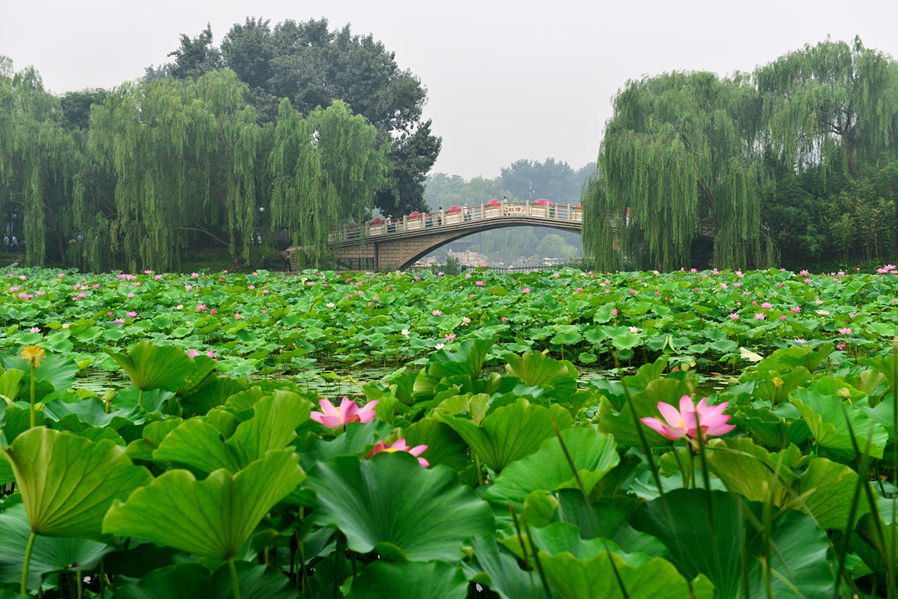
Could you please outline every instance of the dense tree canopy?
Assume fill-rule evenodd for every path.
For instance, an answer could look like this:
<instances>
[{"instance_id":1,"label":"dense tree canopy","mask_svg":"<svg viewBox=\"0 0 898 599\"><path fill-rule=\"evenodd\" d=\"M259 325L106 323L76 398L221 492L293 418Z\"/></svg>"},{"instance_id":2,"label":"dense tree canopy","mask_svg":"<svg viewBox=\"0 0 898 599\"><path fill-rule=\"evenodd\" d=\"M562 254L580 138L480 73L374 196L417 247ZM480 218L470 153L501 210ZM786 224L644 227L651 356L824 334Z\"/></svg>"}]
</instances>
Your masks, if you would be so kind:
<instances>
[{"instance_id":1,"label":"dense tree canopy","mask_svg":"<svg viewBox=\"0 0 898 599\"><path fill-rule=\"evenodd\" d=\"M782 258L788 264L872 259L895 254L894 160L898 159L898 92L898 66L891 58L866 48L856 39L853 44L828 41L796 51L757 69L753 76L738 74L724 79L709 73L671 73L630 82L614 99L614 115L607 125L599 156L600 173L584 194L586 247L599 268L632 267L669 269L689 265L692 246L699 237L712 237L716 266L740 268L772 266Z\"/></svg>"},{"instance_id":2,"label":"dense tree canopy","mask_svg":"<svg viewBox=\"0 0 898 599\"><path fill-rule=\"evenodd\" d=\"M393 54L371 35L353 35L349 26L333 31L325 19L300 22L288 20L271 27L268 20L249 18L242 24L236 24L225 35L219 49L213 46L211 32L208 28L195 38L182 34L179 48L171 53L175 60L165 68L147 70L150 75L170 74L178 78L196 77L210 70L229 68L249 87L248 96L262 122L272 121L279 113L279 100L286 97L297 111L307 115L318 107L327 107L336 99L347 103L355 113L366 117L380 132L380 142L393 142L388 157L391 168L375 199L378 208L386 214L399 214L423 208L423 183L440 150L441 140L432 134L430 121L421 120L426 91L418 78L408 70L400 69Z\"/></svg>"},{"instance_id":3,"label":"dense tree canopy","mask_svg":"<svg viewBox=\"0 0 898 599\"><path fill-rule=\"evenodd\" d=\"M0 207L4 226L26 242L29 263L63 262L94 270L117 267L175 269L188 247L227 246L235 266L247 263L253 246L275 235L306 248L309 260L324 266L328 260L327 237L335 226L360 219L371 210L375 191L384 184L389 146L381 141L378 130L340 101L303 115L284 100L274 121L260 124L255 108L247 103L247 86L230 70L214 70L192 80L159 77L123 85L110 91L88 90L57 98L45 92L36 73L30 68L16 74L7 58L0 63ZM82 124L86 106L90 122Z\"/></svg>"}]
</instances>

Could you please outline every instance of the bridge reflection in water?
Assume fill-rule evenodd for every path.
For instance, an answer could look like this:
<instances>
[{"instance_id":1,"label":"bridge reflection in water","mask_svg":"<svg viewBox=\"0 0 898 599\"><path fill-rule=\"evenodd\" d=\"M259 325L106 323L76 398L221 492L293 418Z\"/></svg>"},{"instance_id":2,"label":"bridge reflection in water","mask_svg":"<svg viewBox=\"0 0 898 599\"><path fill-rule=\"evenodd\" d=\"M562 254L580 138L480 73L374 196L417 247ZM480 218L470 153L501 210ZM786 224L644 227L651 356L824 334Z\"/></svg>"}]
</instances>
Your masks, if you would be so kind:
<instances>
[{"instance_id":1,"label":"bridge reflection in water","mask_svg":"<svg viewBox=\"0 0 898 599\"><path fill-rule=\"evenodd\" d=\"M582 211L579 206L561 205L536 202L505 202L500 205L482 204L465 207L458 211L441 210L433 213L347 226L331 235L330 241L340 266L361 270L403 269L441 246L468 235L494 229L518 226L541 226L582 233Z\"/></svg>"}]
</instances>

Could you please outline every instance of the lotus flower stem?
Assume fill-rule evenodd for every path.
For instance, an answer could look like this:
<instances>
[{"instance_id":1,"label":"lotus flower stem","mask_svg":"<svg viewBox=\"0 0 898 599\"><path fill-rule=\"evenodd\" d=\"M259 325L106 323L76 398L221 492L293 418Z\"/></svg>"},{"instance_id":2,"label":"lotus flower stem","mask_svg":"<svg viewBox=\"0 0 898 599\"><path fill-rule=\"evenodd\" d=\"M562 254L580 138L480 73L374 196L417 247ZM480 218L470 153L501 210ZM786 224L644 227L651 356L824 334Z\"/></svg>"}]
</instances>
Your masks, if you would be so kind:
<instances>
[{"instance_id":1,"label":"lotus flower stem","mask_svg":"<svg viewBox=\"0 0 898 599\"><path fill-rule=\"evenodd\" d=\"M31 531L29 538L27 542L24 556L23 565L20 588L20 595L27 595L27 586L30 562L36 535L35 531Z\"/></svg>"},{"instance_id":2,"label":"lotus flower stem","mask_svg":"<svg viewBox=\"0 0 898 599\"><path fill-rule=\"evenodd\" d=\"M30 428L35 427L35 403L36 399L35 376L35 367L33 364L30 370L30 418L29 420L30 424Z\"/></svg>"},{"instance_id":3,"label":"lotus flower stem","mask_svg":"<svg viewBox=\"0 0 898 599\"><path fill-rule=\"evenodd\" d=\"M228 558L228 564L229 568L233 591L234 599L241 599L241 597L239 581L233 556Z\"/></svg>"}]
</instances>

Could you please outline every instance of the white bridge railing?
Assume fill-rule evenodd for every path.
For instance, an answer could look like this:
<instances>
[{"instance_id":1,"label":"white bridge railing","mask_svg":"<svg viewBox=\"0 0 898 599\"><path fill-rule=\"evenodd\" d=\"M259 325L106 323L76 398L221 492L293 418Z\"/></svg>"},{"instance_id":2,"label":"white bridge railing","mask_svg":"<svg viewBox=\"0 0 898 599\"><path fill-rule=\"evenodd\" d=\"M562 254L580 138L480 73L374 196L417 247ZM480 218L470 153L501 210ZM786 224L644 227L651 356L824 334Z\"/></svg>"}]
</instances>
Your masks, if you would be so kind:
<instances>
[{"instance_id":1,"label":"white bridge railing","mask_svg":"<svg viewBox=\"0 0 898 599\"><path fill-rule=\"evenodd\" d=\"M456 211L442 209L429 214L407 215L399 218L342 227L339 239L331 239L337 242L356 240L383 235L449 228L465 223L497 219L523 217L533 217L550 221L558 221L576 223L582 222L582 210L579 206L524 201L526 202L503 202L498 205L482 204L461 207Z\"/></svg>"}]
</instances>

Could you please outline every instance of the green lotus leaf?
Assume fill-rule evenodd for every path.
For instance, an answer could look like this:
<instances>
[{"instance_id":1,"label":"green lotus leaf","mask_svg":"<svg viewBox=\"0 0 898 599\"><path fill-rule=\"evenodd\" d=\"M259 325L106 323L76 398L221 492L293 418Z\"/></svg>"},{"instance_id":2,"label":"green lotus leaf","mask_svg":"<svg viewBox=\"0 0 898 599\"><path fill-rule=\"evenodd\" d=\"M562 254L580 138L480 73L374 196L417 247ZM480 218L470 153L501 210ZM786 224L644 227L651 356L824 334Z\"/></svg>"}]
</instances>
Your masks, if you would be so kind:
<instances>
[{"instance_id":1,"label":"green lotus leaf","mask_svg":"<svg viewBox=\"0 0 898 599\"><path fill-rule=\"evenodd\" d=\"M70 433L38 427L21 434L3 453L11 465L20 491L32 531L40 535L81 537L90 538L99 536L104 515L112 502L126 497L135 489L147 484L153 477L146 469L133 465L122 447L108 440L94 442Z\"/></svg>"},{"instance_id":2,"label":"green lotus leaf","mask_svg":"<svg viewBox=\"0 0 898 599\"><path fill-rule=\"evenodd\" d=\"M712 491L709 498L704 489L677 489L645 504L636 510L630 520L634 527L657 537L670 551L672 561L685 576L707 575L722 599L742 598L743 573L741 565L743 557L747 559L749 571L745 575L750 582L750 597L765 596L761 564L764 541L762 534L753 529L745 514L750 511L758 521L762 520L762 506L722 492ZM830 545L825 533L810 516L794 511L788 511L775 521L768 538L771 544L770 579L774 598L822 597L832 590L834 574L826 560Z\"/></svg>"},{"instance_id":3,"label":"green lotus leaf","mask_svg":"<svg viewBox=\"0 0 898 599\"><path fill-rule=\"evenodd\" d=\"M477 537L471 540L473 555L470 560L463 562L462 567L469 578L475 582L484 585L504 599L545 599L545 593L537 577L531 572L523 571L514 555L503 547L498 545L493 535L486 537Z\"/></svg>"},{"instance_id":4,"label":"green lotus leaf","mask_svg":"<svg viewBox=\"0 0 898 599\"><path fill-rule=\"evenodd\" d=\"M503 544L518 556L536 567L530 548L530 540L537 547L540 564L550 585L564 599L603 599L607 598L676 599L693 596L708 599L713 598L713 588L707 580L700 576L692 585L679 573L674 565L664 559L635 554L621 554L618 546L612 541L604 539L582 540L576 526L561 521L540 529L532 529L529 540L513 537L503 540Z\"/></svg>"},{"instance_id":5,"label":"green lotus leaf","mask_svg":"<svg viewBox=\"0 0 898 599\"><path fill-rule=\"evenodd\" d=\"M509 465L485 494L485 498L495 505L504 507L511 503L522 504L529 493L538 490L553 491L563 488L578 488L580 483L588 495L602 477L617 465L620 460L613 437L597 432L589 427L567 429L561 435L576 471L576 478L557 436L543 442L538 451Z\"/></svg>"},{"instance_id":6,"label":"green lotus leaf","mask_svg":"<svg viewBox=\"0 0 898 599\"><path fill-rule=\"evenodd\" d=\"M797 494L804 499L801 504L792 507L807 509L822 529L844 530L847 524L852 497L859 478L857 472L850 467L822 458L812 458L800 480ZM871 512L868 503L862 500L857 505L853 522L857 523L863 515Z\"/></svg>"},{"instance_id":7,"label":"green lotus leaf","mask_svg":"<svg viewBox=\"0 0 898 599\"><path fill-rule=\"evenodd\" d=\"M47 382L55 392L61 393L71 388L75 380L79 367L70 359L60 355L46 355L46 357L35 370L35 379L36 383ZM29 383L28 383L31 367L28 361L18 356L13 357L6 357L2 359L3 366L8 369L17 369L27 374L23 377L19 391L20 397L28 393Z\"/></svg>"},{"instance_id":8,"label":"green lotus leaf","mask_svg":"<svg viewBox=\"0 0 898 599\"><path fill-rule=\"evenodd\" d=\"M195 367L193 360L182 349L172 346L159 346L147 341L141 341L133 346L128 353L119 353L108 351L109 355L122 367L133 384L138 388L144 391L152 389L161 389L169 391L175 391L185 383L188 377Z\"/></svg>"},{"instance_id":9,"label":"green lotus leaf","mask_svg":"<svg viewBox=\"0 0 898 599\"><path fill-rule=\"evenodd\" d=\"M557 360L540 352L527 352L520 356L510 355L507 359L506 370L508 374L521 380L526 385L544 388L547 396L563 400L572 395L576 392L578 374L576 368L569 362L565 360Z\"/></svg>"},{"instance_id":10,"label":"green lotus leaf","mask_svg":"<svg viewBox=\"0 0 898 599\"><path fill-rule=\"evenodd\" d=\"M222 468L234 473L261 458L270 450L284 448L296 438L295 428L310 417L310 405L296 395L283 393L264 397L254 404L252 417L239 424L231 437L225 441L219 429L200 418L188 419L168 434L153 453L155 460L178 462L189 465L207 473Z\"/></svg>"},{"instance_id":11,"label":"green lotus leaf","mask_svg":"<svg viewBox=\"0 0 898 599\"><path fill-rule=\"evenodd\" d=\"M222 469L215 471L200 482L187 470L171 470L156 478L151 484L136 491L124 502L114 502L103 521L103 531L109 534L134 537L214 559L228 559L234 557L238 548L245 543L265 514L304 479L304 473L298 465L298 456L290 449L268 451L266 456L234 474Z\"/></svg>"},{"instance_id":12,"label":"green lotus leaf","mask_svg":"<svg viewBox=\"0 0 898 599\"><path fill-rule=\"evenodd\" d=\"M752 501L769 502L782 508L791 496L791 487L798 478L792 471L788 462L773 455L747 438L739 439L715 439L708 444L706 455L709 466L715 475L723 481L729 490L740 494Z\"/></svg>"},{"instance_id":13,"label":"green lotus leaf","mask_svg":"<svg viewBox=\"0 0 898 599\"><path fill-rule=\"evenodd\" d=\"M889 437L885 427L861 410L847 405L842 397L835 395L826 395L804 389L794 391L791 401L801 414L803 419L807 424L817 444L821 446L845 455L853 456L854 452L849 426L846 420L846 413L858 447L862 452L867 451L871 457L881 458Z\"/></svg>"},{"instance_id":14,"label":"green lotus leaf","mask_svg":"<svg viewBox=\"0 0 898 599\"><path fill-rule=\"evenodd\" d=\"M460 549L465 540L474 536L494 534L494 523L488 506L468 488L460 485L455 472L445 467L423 468L413 456L403 452L377 454L372 459L362 461L354 457L338 457L322 463L309 475L308 485L318 493L318 503L312 515L314 522L323 526L336 526L346 535L349 548L360 553L378 552L386 559L397 561L459 560L461 556Z\"/></svg>"},{"instance_id":15,"label":"green lotus leaf","mask_svg":"<svg viewBox=\"0 0 898 599\"><path fill-rule=\"evenodd\" d=\"M461 342L457 348L440 350L434 353L431 357L427 372L428 376L438 379L459 375L469 376L473 379L480 375L487 353L494 343L493 339L475 339Z\"/></svg>"},{"instance_id":16,"label":"green lotus leaf","mask_svg":"<svg viewBox=\"0 0 898 599\"><path fill-rule=\"evenodd\" d=\"M45 574L59 571L92 570L103 556L112 551L113 547L104 543L81 538L37 536L34 543L29 566L28 588L40 587L41 577ZM0 514L0 582L11 584L20 583L26 546L31 532L24 506L20 504L8 509Z\"/></svg>"},{"instance_id":17,"label":"green lotus leaf","mask_svg":"<svg viewBox=\"0 0 898 599\"><path fill-rule=\"evenodd\" d=\"M115 599L195 599L199 597L206 599L231 599L234 595L228 565L222 565L213 572L201 564L195 563L180 563L152 571L140 580L126 583L115 594ZM236 568L242 599L288 599L296 596L290 585L289 579L268 566L237 561Z\"/></svg>"},{"instance_id":18,"label":"green lotus leaf","mask_svg":"<svg viewBox=\"0 0 898 599\"><path fill-rule=\"evenodd\" d=\"M396 562L374 561L365 568L357 578L353 580L351 595L354 599L381 599L386 596L418 598L431 597L443 599L465 599L468 592L468 582L461 570L443 561L425 562Z\"/></svg>"},{"instance_id":19,"label":"green lotus leaf","mask_svg":"<svg viewBox=\"0 0 898 599\"><path fill-rule=\"evenodd\" d=\"M484 419L481 426L462 418L447 416L442 417L442 421L452 428L468 443L473 453L481 459L488 467L497 472L501 472L507 465L536 451L545 440L555 435L553 422L561 429L568 428L574 420L563 406L554 405L547 407L533 405L523 398L518 398L514 403L497 409Z\"/></svg>"}]
</instances>

